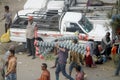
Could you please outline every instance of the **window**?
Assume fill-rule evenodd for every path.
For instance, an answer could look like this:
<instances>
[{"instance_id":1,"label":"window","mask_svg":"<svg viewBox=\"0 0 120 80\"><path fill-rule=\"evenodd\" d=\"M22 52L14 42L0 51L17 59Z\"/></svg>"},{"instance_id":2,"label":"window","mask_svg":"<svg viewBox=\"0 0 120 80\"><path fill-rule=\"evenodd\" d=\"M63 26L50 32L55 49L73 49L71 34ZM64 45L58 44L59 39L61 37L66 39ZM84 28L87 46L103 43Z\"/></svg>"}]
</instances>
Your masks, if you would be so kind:
<instances>
[{"instance_id":1,"label":"window","mask_svg":"<svg viewBox=\"0 0 120 80\"><path fill-rule=\"evenodd\" d=\"M66 26L66 31L69 32L74 32L79 31L79 33L84 33L76 23L70 23L70 24Z\"/></svg>"},{"instance_id":2,"label":"window","mask_svg":"<svg viewBox=\"0 0 120 80\"><path fill-rule=\"evenodd\" d=\"M12 25L11 28L14 28L25 29L27 24L28 24L28 22L27 18L21 19L23 18L19 18L15 20Z\"/></svg>"},{"instance_id":3,"label":"window","mask_svg":"<svg viewBox=\"0 0 120 80\"><path fill-rule=\"evenodd\" d=\"M87 33L91 31L93 28L93 24L84 16L82 16L82 18L79 22L79 23L82 27Z\"/></svg>"}]
</instances>

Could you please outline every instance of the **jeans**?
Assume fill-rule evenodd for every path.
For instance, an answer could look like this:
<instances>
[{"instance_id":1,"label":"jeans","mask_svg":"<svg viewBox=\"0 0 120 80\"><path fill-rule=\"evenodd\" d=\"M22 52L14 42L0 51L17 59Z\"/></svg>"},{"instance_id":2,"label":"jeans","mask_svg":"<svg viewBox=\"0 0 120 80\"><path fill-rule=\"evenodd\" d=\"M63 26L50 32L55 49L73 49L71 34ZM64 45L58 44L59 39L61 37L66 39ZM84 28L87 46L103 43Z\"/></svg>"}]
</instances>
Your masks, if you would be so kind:
<instances>
[{"instance_id":1,"label":"jeans","mask_svg":"<svg viewBox=\"0 0 120 80\"><path fill-rule=\"evenodd\" d=\"M29 54L33 56L34 58L35 56L35 51L34 42L34 38L32 39L28 39L27 37L27 48L29 52Z\"/></svg>"},{"instance_id":2,"label":"jeans","mask_svg":"<svg viewBox=\"0 0 120 80\"><path fill-rule=\"evenodd\" d=\"M111 47L107 47L105 50L105 53L106 57L110 57L109 56L111 52Z\"/></svg>"},{"instance_id":3,"label":"jeans","mask_svg":"<svg viewBox=\"0 0 120 80\"><path fill-rule=\"evenodd\" d=\"M17 80L16 75L16 73L10 73L6 78L5 80Z\"/></svg>"},{"instance_id":4,"label":"jeans","mask_svg":"<svg viewBox=\"0 0 120 80\"><path fill-rule=\"evenodd\" d=\"M59 60L58 55L55 60L55 67L58 63L58 58Z\"/></svg>"},{"instance_id":5,"label":"jeans","mask_svg":"<svg viewBox=\"0 0 120 80\"><path fill-rule=\"evenodd\" d=\"M60 71L61 71L63 75L67 78L71 80L74 80L71 76L67 74L65 68L66 68L66 64L64 64L58 63L57 67L56 68L55 75L56 73L56 80L59 80L59 75Z\"/></svg>"},{"instance_id":6,"label":"jeans","mask_svg":"<svg viewBox=\"0 0 120 80\"><path fill-rule=\"evenodd\" d=\"M70 65L69 70L70 76L74 67L75 68L78 64L74 62L71 62ZM84 72L82 66L80 70L82 71L80 72Z\"/></svg>"},{"instance_id":7,"label":"jeans","mask_svg":"<svg viewBox=\"0 0 120 80\"><path fill-rule=\"evenodd\" d=\"M77 64L78 63L72 62L70 63L69 72L71 76L71 73L74 67L75 68Z\"/></svg>"},{"instance_id":8,"label":"jeans","mask_svg":"<svg viewBox=\"0 0 120 80\"><path fill-rule=\"evenodd\" d=\"M10 28L11 24L12 23L6 24L5 22L5 33L7 33L7 30Z\"/></svg>"},{"instance_id":9,"label":"jeans","mask_svg":"<svg viewBox=\"0 0 120 80\"><path fill-rule=\"evenodd\" d=\"M119 75L120 67L120 58L118 64L116 71L115 70L115 75Z\"/></svg>"}]
</instances>

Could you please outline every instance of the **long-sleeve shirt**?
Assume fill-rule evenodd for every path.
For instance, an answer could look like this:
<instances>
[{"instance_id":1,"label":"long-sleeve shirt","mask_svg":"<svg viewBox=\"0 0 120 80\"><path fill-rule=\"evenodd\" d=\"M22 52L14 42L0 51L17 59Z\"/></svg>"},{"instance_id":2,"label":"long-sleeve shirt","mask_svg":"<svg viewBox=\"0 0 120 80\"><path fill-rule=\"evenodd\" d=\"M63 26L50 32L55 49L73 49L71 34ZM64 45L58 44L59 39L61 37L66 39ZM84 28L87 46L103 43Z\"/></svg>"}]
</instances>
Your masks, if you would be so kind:
<instances>
[{"instance_id":1,"label":"long-sleeve shirt","mask_svg":"<svg viewBox=\"0 0 120 80\"><path fill-rule=\"evenodd\" d=\"M64 64L66 64L68 56L68 49L65 49L65 52L60 50L58 50L58 58L59 56L58 62Z\"/></svg>"},{"instance_id":2,"label":"long-sleeve shirt","mask_svg":"<svg viewBox=\"0 0 120 80\"><path fill-rule=\"evenodd\" d=\"M103 49L107 48L106 47L111 45L111 42L110 37L108 37L104 36L106 37L102 38L101 44Z\"/></svg>"},{"instance_id":3,"label":"long-sleeve shirt","mask_svg":"<svg viewBox=\"0 0 120 80\"><path fill-rule=\"evenodd\" d=\"M75 52L76 51L71 51L70 54L70 59L71 61L76 63L79 64L80 64L80 56L81 58L80 54Z\"/></svg>"}]
</instances>

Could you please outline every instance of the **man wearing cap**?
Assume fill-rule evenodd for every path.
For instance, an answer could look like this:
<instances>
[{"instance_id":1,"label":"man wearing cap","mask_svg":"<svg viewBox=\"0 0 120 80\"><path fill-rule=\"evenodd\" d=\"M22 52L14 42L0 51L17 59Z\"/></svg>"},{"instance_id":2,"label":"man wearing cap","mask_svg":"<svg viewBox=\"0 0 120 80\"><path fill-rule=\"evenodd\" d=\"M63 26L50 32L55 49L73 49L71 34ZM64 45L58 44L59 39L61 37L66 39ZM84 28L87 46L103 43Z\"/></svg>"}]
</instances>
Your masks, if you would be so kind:
<instances>
[{"instance_id":1,"label":"man wearing cap","mask_svg":"<svg viewBox=\"0 0 120 80\"><path fill-rule=\"evenodd\" d=\"M37 27L37 23L35 22L33 22L33 18L34 17L30 16L28 18L28 24L26 28L26 36L27 40L26 38L27 42L27 47L29 54L28 56L33 56L32 59L35 59L35 54L34 41L35 35L34 37L34 32L36 28L34 27Z\"/></svg>"},{"instance_id":2,"label":"man wearing cap","mask_svg":"<svg viewBox=\"0 0 120 80\"><path fill-rule=\"evenodd\" d=\"M109 60L110 56L109 56L111 52L111 45L110 32L107 32L105 36L102 38L101 45L103 50L102 52Z\"/></svg>"}]
</instances>

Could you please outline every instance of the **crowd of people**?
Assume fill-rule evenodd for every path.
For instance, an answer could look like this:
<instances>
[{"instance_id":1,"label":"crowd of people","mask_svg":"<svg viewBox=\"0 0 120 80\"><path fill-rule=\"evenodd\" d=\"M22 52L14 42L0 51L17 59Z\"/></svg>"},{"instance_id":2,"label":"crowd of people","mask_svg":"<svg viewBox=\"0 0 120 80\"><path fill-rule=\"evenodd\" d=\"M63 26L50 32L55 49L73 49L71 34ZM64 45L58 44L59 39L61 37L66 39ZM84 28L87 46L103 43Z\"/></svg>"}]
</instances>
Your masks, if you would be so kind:
<instances>
[{"instance_id":1,"label":"crowd of people","mask_svg":"<svg viewBox=\"0 0 120 80\"><path fill-rule=\"evenodd\" d=\"M115 63L115 56L117 55L119 59L118 60L117 64L118 64L115 72L114 75L119 75L120 67L120 57L118 54L120 50L120 45L115 45L117 44L110 39L110 34L108 31L105 36L101 41L101 47L98 46L100 45L96 44L95 43L93 39L89 39L85 45L86 45L86 50L84 54L84 55L78 53L74 51L69 50L66 48L61 47L56 43L55 49L57 54L56 53L57 57L55 63L55 65L51 68L56 68L55 74L56 78L56 80L59 80L59 73L62 72L63 76L70 80L84 80L85 73L82 67L82 65L86 65L86 67L97 67L96 64L101 64L111 59L111 52L112 54L112 58L114 61ZM15 46L13 45L12 44L7 52L6 52L4 57L2 61L2 59L0 59L0 80L17 80L16 73L17 62L17 58L15 55ZM34 40L38 38L35 36L35 32L37 29L37 23L33 21L33 17L31 16L29 16L28 19L28 24L26 28L26 39L28 52L28 56L32 56L32 59L36 59L35 52ZM12 20L11 16L13 15L9 12L9 6L5 6L5 12L6 12L4 16L1 20L2 20L6 19L5 26L5 32L7 32L7 31L10 27ZM47 65L46 63L42 63L41 68L43 72L38 80L50 80L50 73L48 69L47 70ZM69 75L66 71L67 58L68 59L69 59L70 66L69 67ZM71 76L73 68L75 68L76 72L76 75L74 79L72 76ZM74 44L78 44L78 40L74 39L73 42ZM96 60L93 59L96 58Z\"/></svg>"}]
</instances>

